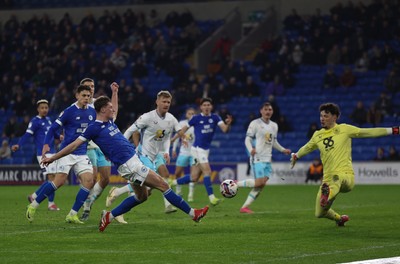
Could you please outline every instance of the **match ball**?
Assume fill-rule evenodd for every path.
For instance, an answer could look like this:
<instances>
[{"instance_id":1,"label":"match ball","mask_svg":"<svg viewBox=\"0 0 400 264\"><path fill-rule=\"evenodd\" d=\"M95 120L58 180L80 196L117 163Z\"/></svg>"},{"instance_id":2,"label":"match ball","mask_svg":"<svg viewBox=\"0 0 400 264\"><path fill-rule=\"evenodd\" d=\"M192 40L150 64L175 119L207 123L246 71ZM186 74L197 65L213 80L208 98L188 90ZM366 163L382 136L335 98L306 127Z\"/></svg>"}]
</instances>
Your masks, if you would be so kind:
<instances>
[{"instance_id":1,"label":"match ball","mask_svg":"<svg viewBox=\"0 0 400 264\"><path fill-rule=\"evenodd\" d=\"M224 180L220 185L220 191L223 196L227 198L231 198L235 196L236 196L238 190L238 186L237 185L234 181L235 180L228 179L226 180Z\"/></svg>"}]
</instances>

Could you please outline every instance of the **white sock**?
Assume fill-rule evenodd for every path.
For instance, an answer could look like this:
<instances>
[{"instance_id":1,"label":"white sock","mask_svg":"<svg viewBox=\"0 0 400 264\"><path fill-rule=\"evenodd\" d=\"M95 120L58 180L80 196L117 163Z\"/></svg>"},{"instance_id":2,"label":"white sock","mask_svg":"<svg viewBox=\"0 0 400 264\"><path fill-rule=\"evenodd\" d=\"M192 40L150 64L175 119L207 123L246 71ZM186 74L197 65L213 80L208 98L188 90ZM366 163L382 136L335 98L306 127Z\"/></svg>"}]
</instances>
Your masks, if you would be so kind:
<instances>
[{"instance_id":1,"label":"white sock","mask_svg":"<svg viewBox=\"0 0 400 264\"><path fill-rule=\"evenodd\" d=\"M189 185L188 197L189 197L193 198L194 192L195 182L190 182Z\"/></svg>"},{"instance_id":2,"label":"white sock","mask_svg":"<svg viewBox=\"0 0 400 264\"><path fill-rule=\"evenodd\" d=\"M216 195L213 194L209 195L209 199L211 202L214 198L215 200L215 196Z\"/></svg>"},{"instance_id":3,"label":"white sock","mask_svg":"<svg viewBox=\"0 0 400 264\"><path fill-rule=\"evenodd\" d=\"M182 190L182 186L180 185L176 185L176 193L177 195L181 195Z\"/></svg>"},{"instance_id":4,"label":"white sock","mask_svg":"<svg viewBox=\"0 0 400 264\"><path fill-rule=\"evenodd\" d=\"M262 189L257 188L253 188L248 195L248 196L245 202L242 207L243 209L243 207L247 207L251 205L258 196L261 190Z\"/></svg>"},{"instance_id":5,"label":"white sock","mask_svg":"<svg viewBox=\"0 0 400 264\"><path fill-rule=\"evenodd\" d=\"M48 207L49 207L55 204L54 201L52 202L49 201L48 203Z\"/></svg>"},{"instance_id":6,"label":"white sock","mask_svg":"<svg viewBox=\"0 0 400 264\"><path fill-rule=\"evenodd\" d=\"M71 216L77 215L77 211L76 211L72 209L71 209L69 213L70 217Z\"/></svg>"},{"instance_id":7,"label":"white sock","mask_svg":"<svg viewBox=\"0 0 400 264\"><path fill-rule=\"evenodd\" d=\"M192 219L194 216L194 210L192 207L189 213L189 215Z\"/></svg>"},{"instance_id":8,"label":"white sock","mask_svg":"<svg viewBox=\"0 0 400 264\"><path fill-rule=\"evenodd\" d=\"M254 187L255 185L255 180L253 179L245 179L247 180L238 181L237 183L238 187Z\"/></svg>"},{"instance_id":9,"label":"white sock","mask_svg":"<svg viewBox=\"0 0 400 264\"><path fill-rule=\"evenodd\" d=\"M130 184L124 186L123 187L117 188L116 188L114 192L117 197L118 197L122 194L130 192Z\"/></svg>"},{"instance_id":10,"label":"white sock","mask_svg":"<svg viewBox=\"0 0 400 264\"><path fill-rule=\"evenodd\" d=\"M37 197L37 194L35 192L30 196L34 199L38 198Z\"/></svg>"},{"instance_id":11,"label":"white sock","mask_svg":"<svg viewBox=\"0 0 400 264\"><path fill-rule=\"evenodd\" d=\"M165 208L167 208L169 206L171 206L171 204L164 196L164 200Z\"/></svg>"}]
</instances>

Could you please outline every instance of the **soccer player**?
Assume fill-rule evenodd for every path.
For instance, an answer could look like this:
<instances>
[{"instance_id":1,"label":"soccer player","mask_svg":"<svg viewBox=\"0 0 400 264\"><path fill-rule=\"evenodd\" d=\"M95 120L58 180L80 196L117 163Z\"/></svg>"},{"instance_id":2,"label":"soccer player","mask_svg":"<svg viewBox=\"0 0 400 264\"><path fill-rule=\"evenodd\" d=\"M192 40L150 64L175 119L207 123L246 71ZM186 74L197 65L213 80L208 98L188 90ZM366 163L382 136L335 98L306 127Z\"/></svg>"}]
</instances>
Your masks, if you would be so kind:
<instances>
[{"instance_id":1,"label":"soccer player","mask_svg":"<svg viewBox=\"0 0 400 264\"><path fill-rule=\"evenodd\" d=\"M169 175L169 172L165 164L170 162L169 151L171 134L176 131L180 130L179 124L176 118L168 112L171 104L172 96L169 91L161 91L157 94L156 105L156 109L141 115L124 133L125 138L130 139L132 136L134 144L137 148L137 152L140 159L144 165L153 170L158 172L164 179L168 179ZM126 192L132 192L131 183L121 188L112 188L110 191L106 201L106 206L109 207L114 200L122 194ZM165 199L165 213L171 213L177 210Z\"/></svg>"},{"instance_id":2,"label":"soccer player","mask_svg":"<svg viewBox=\"0 0 400 264\"><path fill-rule=\"evenodd\" d=\"M186 175L174 181L174 183L182 185L183 184L187 184L191 182L197 182L202 172L204 174L203 181L205 187L211 204L215 206L220 202L220 199L215 197L212 187L211 176L211 168L208 159L210 146L217 126L225 133L229 131L232 120L232 116L228 115L224 122L219 115L211 112L213 107L211 98L202 98L200 104L201 113L193 116L189 121L187 126L184 126L171 140L173 143L178 137L182 137L192 125L194 129L195 140L191 149L191 154L196 164L193 167L191 175Z\"/></svg>"},{"instance_id":3,"label":"soccer player","mask_svg":"<svg viewBox=\"0 0 400 264\"><path fill-rule=\"evenodd\" d=\"M174 192L162 177L144 165L136 154L134 147L123 135L113 121L114 112L112 104L109 98L105 96L99 96L94 104L97 114L96 121L88 126L86 130L74 141L57 153L51 157L42 159L42 164L47 165L56 160L61 158L77 149L88 141L93 140L110 160L118 167L118 171L120 175L130 181L136 194L127 198L118 206L110 212L104 211L99 225L99 229L102 233L110 223L117 216L125 213L146 200L148 196L148 192L147 187L158 189L169 202L183 211L190 216L193 220L197 222L205 216L208 210L208 206L201 209L194 209L189 206L187 202L177 195Z\"/></svg>"},{"instance_id":4,"label":"soccer player","mask_svg":"<svg viewBox=\"0 0 400 264\"><path fill-rule=\"evenodd\" d=\"M49 129L52 124L51 119L47 116L49 111L49 104L47 100L41 99L36 102L38 115L32 118L25 133L16 144L11 147L12 151L17 151L21 146L25 144L29 137L33 136L36 147L37 160L39 164L42 156L42 152L43 144L45 136ZM46 183L54 180L55 174L55 165L53 164L47 167L40 165L41 169L44 176L48 178L48 181L44 181L42 185L32 194L27 196L30 203L32 202L42 190ZM54 193L48 197L48 210L52 211L56 211L60 210L54 202L55 195ZM55 152L54 142L51 142L50 147L50 151L45 155L48 156L53 155ZM56 133L55 138L61 140L63 139L63 135L57 134Z\"/></svg>"},{"instance_id":5,"label":"soccer player","mask_svg":"<svg viewBox=\"0 0 400 264\"><path fill-rule=\"evenodd\" d=\"M64 184L68 176L69 171L73 169L75 174L79 177L81 185L80 189L76 197L75 203L64 220L68 223L84 224L79 219L77 213L82 206L94 184L94 180L92 164L86 154L87 150L87 142L78 147L69 155L57 161L54 180L46 184L36 198L27 208L26 215L27 220L32 222L37 208L42 201L53 193ZM76 94L77 101L62 112L57 119L51 126L46 134L42 151L42 159L45 158L45 154L49 152L50 148L50 142L53 140L55 132L63 128L64 130L64 139L61 144L61 149L65 148L68 144L74 141L96 118L96 112L93 108L89 106L91 95L90 87L83 85L79 85Z\"/></svg>"},{"instance_id":6,"label":"soccer player","mask_svg":"<svg viewBox=\"0 0 400 264\"><path fill-rule=\"evenodd\" d=\"M341 215L334 211L331 207L338 194L349 192L354 188L354 173L352 165L351 148L352 138L359 138L380 137L395 134L399 134L399 127L387 128L361 128L346 124L337 124L340 114L339 106L333 103L326 103L319 106L321 129L315 132L310 140L295 153L291 153L291 167L293 168L297 160L314 150L319 149L322 163L324 168L322 182L317 195L315 209L315 216L319 218L327 218L336 222L336 226L344 226L349 219L348 215Z\"/></svg>"},{"instance_id":7,"label":"soccer player","mask_svg":"<svg viewBox=\"0 0 400 264\"><path fill-rule=\"evenodd\" d=\"M192 126L184 133L184 139L179 138L174 141L172 151L172 157L177 158L176 163L175 174L176 180L184 175L184 168L188 166L192 169L192 165L194 165L194 162L190 152L194 141L194 131ZM186 111L185 115L186 119L179 122L180 127L188 126L188 122L192 117L195 113L195 109L190 107ZM194 189L195 183L191 181L189 184L188 201L193 202ZM175 182L176 186L176 192L179 196L181 193L181 185L177 185ZM181 142L179 150L179 154L177 156L177 148L181 140L187 143Z\"/></svg>"},{"instance_id":8,"label":"soccer player","mask_svg":"<svg viewBox=\"0 0 400 264\"><path fill-rule=\"evenodd\" d=\"M94 174L96 183L90 192L89 195L84 204L83 213L80 218L81 221L87 221L89 217L91 208L93 204L100 196L109 183L109 179L111 174L111 163L104 155L98 146L91 141L88 144L87 154L93 166L93 174ZM110 86L112 91L112 95L111 100L115 109L115 113L114 122L116 118L118 113L118 93L119 85L114 81ZM81 80L80 84L88 86L91 88L91 99L89 105L94 108L93 102L97 99L93 98L95 91L95 84L93 79L85 78ZM124 220L122 215L118 217L117 216L116 220L121 223L125 224L128 223ZM98 173L100 177L98 182L97 180Z\"/></svg>"},{"instance_id":9,"label":"soccer player","mask_svg":"<svg viewBox=\"0 0 400 264\"><path fill-rule=\"evenodd\" d=\"M272 106L268 101L261 106L260 111L261 117L250 122L246 133L245 144L247 150L250 155L250 163L255 179L248 179L241 181L237 181L238 187L248 187L252 188L245 202L240 209L240 213L252 214L253 212L249 207L256 199L264 188L271 175L272 169L271 165L272 153L272 147L288 156L291 152L291 150L285 148L280 145L277 139L278 131L278 125L270 119L273 114L273 110Z\"/></svg>"}]
</instances>

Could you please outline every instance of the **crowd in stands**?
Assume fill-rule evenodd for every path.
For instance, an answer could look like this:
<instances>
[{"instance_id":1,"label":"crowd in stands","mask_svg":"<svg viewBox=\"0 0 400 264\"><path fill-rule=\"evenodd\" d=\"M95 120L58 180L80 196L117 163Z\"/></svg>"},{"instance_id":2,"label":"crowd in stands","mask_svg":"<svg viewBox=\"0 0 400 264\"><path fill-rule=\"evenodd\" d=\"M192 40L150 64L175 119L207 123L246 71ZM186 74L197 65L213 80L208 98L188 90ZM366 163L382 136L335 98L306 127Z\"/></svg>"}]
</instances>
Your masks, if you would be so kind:
<instances>
[{"instance_id":1,"label":"crowd in stands","mask_svg":"<svg viewBox=\"0 0 400 264\"><path fill-rule=\"evenodd\" d=\"M214 68L205 76L198 76L195 70L185 63L185 58L212 32L202 29L189 11L171 12L164 18L160 17L155 9L146 14L128 9L122 14L107 10L98 18L89 13L80 21L73 21L67 12L58 23L46 13L39 17L35 15L27 21L21 21L12 14L1 29L0 42L0 90L1 110L13 113L3 130L3 137L11 138L21 136L24 116L31 116L36 110L35 102L43 97L51 101L51 114L57 114L74 101L73 91L81 78L88 77L96 79L96 96L109 93L108 84L117 79L123 94L120 98L120 109L117 124L123 129L134 121L140 114L153 108L154 99L147 92L147 78L165 74L172 79L172 84L161 88L170 90L174 97L171 113L180 116L183 105L196 104L203 97L212 97L216 105L226 105L233 97L258 97L269 98L275 110L272 120L278 122L283 133L293 130L292 124L279 111L279 107L272 98L288 95L291 89L298 89L296 76L302 65L320 66L326 72L319 87L315 87L315 94L341 87L349 89L357 85L360 74L389 71L381 86L381 95L370 108L365 109L363 103L358 104L351 116L355 124L369 123L378 126L386 116L392 116L397 114L391 103L391 98L400 91L400 18L395 14L400 12L400 4L396 1L375 0L367 6L361 2L354 4L349 0L345 6L339 2L331 8L330 14L324 16L318 8L314 15L299 16L295 10L283 20L283 34L267 36L255 55L251 65L256 71L250 71L247 62L232 60L230 52L233 42L228 34L224 34L212 50ZM311 124L310 131L317 129L316 124ZM344 65L338 73L338 65Z\"/></svg>"}]
</instances>

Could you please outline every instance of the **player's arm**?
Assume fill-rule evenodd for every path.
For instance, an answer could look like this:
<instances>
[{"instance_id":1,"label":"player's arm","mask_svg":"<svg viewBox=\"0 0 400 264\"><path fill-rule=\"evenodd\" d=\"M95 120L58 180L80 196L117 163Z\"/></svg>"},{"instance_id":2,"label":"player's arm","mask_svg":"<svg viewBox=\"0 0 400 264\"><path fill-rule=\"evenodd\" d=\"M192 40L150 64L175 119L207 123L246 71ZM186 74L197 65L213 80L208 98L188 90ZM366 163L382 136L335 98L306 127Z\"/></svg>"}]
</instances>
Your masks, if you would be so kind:
<instances>
[{"instance_id":1,"label":"player's arm","mask_svg":"<svg viewBox=\"0 0 400 264\"><path fill-rule=\"evenodd\" d=\"M288 155L292 152L291 151L290 149L287 149L280 145L280 144L276 138L275 139L273 143L273 147L280 152L285 154Z\"/></svg>"},{"instance_id":2,"label":"player's arm","mask_svg":"<svg viewBox=\"0 0 400 264\"><path fill-rule=\"evenodd\" d=\"M251 136L247 134L245 138L245 145L248 152L252 156L254 156L256 153L256 151L255 146L254 148L252 141L253 143L253 137L251 137Z\"/></svg>"},{"instance_id":3,"label":"player's arm","mask_svg":"<svg viewBox=\"0 0 400 264\"><path fill-rule=\"evenodd\" d=\"M140 135L141 137L139 130L135 130L137 131L133 132L132 137L133 144L137 147L140 143Z\"/></svg>"},{"instance_id":4,"label":"player's arm","mask_svg":"<svg viewBox=\"0 0 400 264\"><path fill-rule=\"evenodd\" d=\"M399 127L383 128L359 128L351 126L348 127L352 128L356 128L354 132L350 135L353 138L367 138L380 137L390 135L398 135L399 133Z\"/></svg>"},{"instance_id":5,"label":"player's arm","mask_svg":"<svg viewBox=\"0 0 400 264\"><path fill-rule=\"evenodd\" d=\"M41 163L42 164L46 166L54 161L59 159L71 153L76 149L82 144L86 141L84 140L83 140L79 137L74 141L72 142L60 151L50 157L46 157L42 158Z\"/></svg>"},{"instance_id":6,"label":"player's arm","mask_svg":"<svg viewBox=\"0 0 400 264\"><path fill-rule=\"evenodd\" d=\"M189 126L184 125L171 139L171 143L174 143L177 138L181 138L182 140L182 142L184 142L183 138L186 132L189 128Z\"/></svg>"},{"instance_id":7,"label":"player's arm","mask_svg":"<svg viewBox=\"0 0 400 264\"><path fill-rule=\"evenodd\" d=\"M24 134L19 140L17 144L11 146L11 150L14 152L18 150L20 146L21 146L25 143L27 139L31 137L33 134L27 131Z\"/></svg>"},{"instance_id":8,"label":"player's arm","mask_svg":"<svg viewBox=\"0 0 400 264\"><path fill-rule=\"evenodd\" d=\"M42 157L44 157L46 153L50 151L50 145L51 143L54 139L57 132L58 131L59 131L62 126L62 123L58 120L55 121L50 127L45 137L42 152Z\"/></svg>"},{"instance_id":9,"label":"player's arm","mask_svg":"<svg viewBox=\"0 0 400 264\"><path fill-rule=\"evenodd\" d=\"M139 130L138 129L138 128L135 123L133 124L125 131L123 135L124 135L125 138L129 140L131 139L134 132Z\"/></svg>"},{"instance_id":10,"label":"player's arm","mask_svg":"<svg viewBox=\"0 0 400 264\"><path fill-rule=\"evenodd\" d=\"M114 114L113 121L115 121L117 117L119 105L118 104L118 95L119 85L115 82L113 82L110 86L110 87L112 91L111 103L112 103L114 111L115 111Z\"/></svg>"},{"instance_id":11,"label":"player's arm","mask_svg":"<svg viewBox=\"0 0 400 264\"><path fill-rule=\"evenodd\" d=\"M220 122L219 121L218 126L221 128L222 132L227 133L230 129L233 119L231 115L227 115L227 118L223 121L225 122Z\"/></svg>"},{"instance_id":12,"label":"player's arm","mask_svg":"<svg viewBox=\"0 0 400 264\"><path fill-rule=\"evenodd\" d=\"M315 150L318 148L317 144L313 141L314 135L310 140L310 141L300 148L297 153L291 153L291 160L290 158L291 167L292 169L295 165L297 160L302 157Z\"/></svg>"},{"instance_id":13,"label":"player's arm","mask_svg":"<svg viewBox=\"0 0 400 264\"><path fill-rule=\"evenodd\" d=\"M172 148L172 157L175 158L177 157L177 150L179 143L180 139L179 137L177 141L176 139L173 143Z\"/></svg>"}]
</instances>

